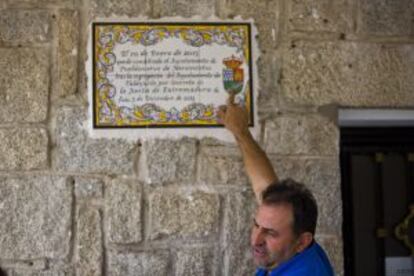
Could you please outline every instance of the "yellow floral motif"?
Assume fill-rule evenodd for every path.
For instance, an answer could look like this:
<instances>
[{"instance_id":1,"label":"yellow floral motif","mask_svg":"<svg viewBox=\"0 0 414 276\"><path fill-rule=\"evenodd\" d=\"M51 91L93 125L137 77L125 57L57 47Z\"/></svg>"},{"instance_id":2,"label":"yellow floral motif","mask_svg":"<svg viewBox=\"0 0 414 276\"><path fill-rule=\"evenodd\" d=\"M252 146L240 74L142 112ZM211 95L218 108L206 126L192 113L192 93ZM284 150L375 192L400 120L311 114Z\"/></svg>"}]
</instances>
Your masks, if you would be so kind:
<instances>
[{"instance_id":1,"label":"yellow floral motif","mask_svg":"<svg viewBox=\"0 0 414 276\"><path fill-rule=\"evenodd\" d=\"M207 108L204 113L204 117L212 117L214 114L214 110L211 106Z\"/></svg>"},{"instance_id":2,"label":"yellow floral motif","mask_svg":"<svg viewBox=\"0 0 414 276\"><path fill-rule=\"evenodd\" d=\"M167 115L166 111L161 111L159 114L159 120L162 121L166 121L167 119Z\"/></svg>"},{"instance_id":3,"label":"yellow floral motif","mask_svg":"<svg viewBox=\"0 0 414 276\"><path fill-rule=\"evenodd\" d=\"M137 119L138 120L142 120L144 117L144 113L143 115L142 111L137 109L134 113L134 114Z\"/></svg>"},{"instance_id":4,"label":"yellow floral motif","mask_svg":"<svg viewBox=\"0 0 414 276\"><path fill-rule=\"evenodd\" d=\"M190 118L190 114L188 112L184 111L182 111L180 116L183 121L188 121Z\"/></svg>"}]
</instances>

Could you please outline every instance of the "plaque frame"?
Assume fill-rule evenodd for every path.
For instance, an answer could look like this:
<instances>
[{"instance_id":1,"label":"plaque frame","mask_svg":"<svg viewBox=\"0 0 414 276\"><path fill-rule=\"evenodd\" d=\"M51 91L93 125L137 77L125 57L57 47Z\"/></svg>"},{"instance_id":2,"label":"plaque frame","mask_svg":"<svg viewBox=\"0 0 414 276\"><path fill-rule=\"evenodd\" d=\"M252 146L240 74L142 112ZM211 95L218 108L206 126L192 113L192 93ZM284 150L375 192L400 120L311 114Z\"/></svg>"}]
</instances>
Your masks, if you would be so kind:
<instances>
[{"instance_id":1,"label":"plaque frame","mask_svg":"<svg viewBox=\"0 0 414 276\"><path fill-rule=\"evenodd\" d=\"M254 107L254 88L253 73L254 59L252 55L252 28L251 23L247 22L92 22L92 71L93 75L92 80L92 103L93 129L130 128L204 128L217 127L221 128L224 126L217 122L216 112L218 107L211 107L209 109L201 103L195 103L192 107L200 114L208 114L202 118L194 117L187 121L184 113L190 113L185 110L179 110L179 116L174 120L169 121L165 119L158 121L152 121L144 116L143 120L120 119L113 119L103 123L101 114L99 110L102 108L102 94L106 94L106 101L110 95L110 90L102 92L103 83L99 76L103 76L99 68L103 63L97 64L100 57L102 62L102 48L97 47L101 44L96 41L100 36L100 28L112 29L114 37L112 47L115 47L117 37L119 38L122 31L137 28L148 30L158 30L163 28L169 30L176 28L186 31L193 30L202 34L206 30L212 30L233 31L238 29L243 35L242 48L246 64L248 67L248 79L242 92L244 95L244 101L249 117L249 126L254 128ZM154 110L159 113L159 117L168 118L168 111L162 110ZM152 113L156 106L152 105ZM203 44L194 47L201 47L205 44ZM151 109L151 104L146 104ZM112 108L117 109L113 105Z\"/></svg>"}]
</instances>

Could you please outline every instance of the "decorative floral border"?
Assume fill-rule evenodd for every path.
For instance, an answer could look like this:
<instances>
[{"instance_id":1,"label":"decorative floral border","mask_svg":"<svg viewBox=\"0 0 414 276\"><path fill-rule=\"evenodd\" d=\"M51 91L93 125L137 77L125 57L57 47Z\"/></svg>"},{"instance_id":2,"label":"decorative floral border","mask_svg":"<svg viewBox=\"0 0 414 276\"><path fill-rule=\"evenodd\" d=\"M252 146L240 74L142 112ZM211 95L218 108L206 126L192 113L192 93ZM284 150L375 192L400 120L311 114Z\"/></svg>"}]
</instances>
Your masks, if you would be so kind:
<instances>
[{"instance_id":1,"label":"decorative floral border","mask_svg":"<svg viewBox=\"0 0 414 276\"><path fill-rule=\"evenodd\" d=\"M94 27L94 111L95 127L136 127L159 126L189 126L200 125L211 126L220 125L217 121L217 107L200 103L193 103L180 110L174 107L167 110L153 103L147 103L130 108L125 106L118 106L114 99L117 92L115 86L107 79L107 73L112 72L116 59L113 49L117 43L123 44L128 42L148 46L154 45L165 39L172 38L180 38L185 43L194 47L200 47L211 44L226 45L236 48L236 51L242 55L247 64L250 64L250 38L247 24L204 24L200 25L192 24L158 24L154 25L148 24L123 24L119 23L99 25L95 22ZM241 96L250 114L251 89L248 84Z\"/></svg>"}]
</instances>

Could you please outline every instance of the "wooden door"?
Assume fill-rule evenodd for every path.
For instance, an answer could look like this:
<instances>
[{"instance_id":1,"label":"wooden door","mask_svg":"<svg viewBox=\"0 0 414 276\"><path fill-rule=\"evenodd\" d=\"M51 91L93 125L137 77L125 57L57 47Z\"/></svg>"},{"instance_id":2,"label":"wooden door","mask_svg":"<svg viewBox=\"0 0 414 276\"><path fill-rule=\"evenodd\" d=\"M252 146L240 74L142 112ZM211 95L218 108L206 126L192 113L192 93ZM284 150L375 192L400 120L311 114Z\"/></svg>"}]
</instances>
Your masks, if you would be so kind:
<instances>
[{"instance_id":1,"label":"wooden door","mask_svg":"<svg viewBox=\"0 0 414 276\"><path fill-rule=\"evenodd\" d=\"M414 252L409 241L414 241L414 227L410 226L403 231L399 227L400 233L409 236L408 243L396 234L398 226L411 219L410 214L410 206L412 206L414 215L414 128L342 128L341 133L341 168L344 220L343 226L345 269L345 275L385 275L389 276L400 275L414 275L412 256Z\"/></svg>"}]
</instances>

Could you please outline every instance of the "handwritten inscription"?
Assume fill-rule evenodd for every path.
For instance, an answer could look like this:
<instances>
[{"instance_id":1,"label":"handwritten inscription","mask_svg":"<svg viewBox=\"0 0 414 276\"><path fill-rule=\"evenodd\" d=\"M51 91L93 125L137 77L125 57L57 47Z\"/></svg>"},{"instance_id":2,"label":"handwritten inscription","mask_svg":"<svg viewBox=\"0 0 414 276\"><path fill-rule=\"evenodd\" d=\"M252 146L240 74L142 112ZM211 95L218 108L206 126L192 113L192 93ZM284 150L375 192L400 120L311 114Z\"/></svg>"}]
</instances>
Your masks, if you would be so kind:
<instances>
[{"instance_id":1,"label":"handwritten inscription","mask_svg":"<svg viewBox=\"0 0 414 276\"><path fill-rule=\"evenodd\" d=\"M117 94L118 104L127 106L140 105L146 102L169 102L173 101L179 105L185 105L197 101L201 93L206 97L212 97L221 91L222 65L222 61L213 56L202 56L200 48L191 47L190 49L148 49L144 47L137 49L133 47L125 48L117 52L116 59L114 66L114 71L108 75L112 82L117 83L119 93Z\"/></svg>"}]
</instances>

